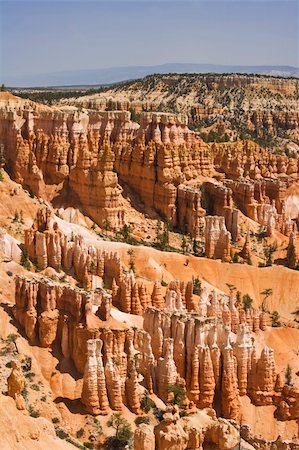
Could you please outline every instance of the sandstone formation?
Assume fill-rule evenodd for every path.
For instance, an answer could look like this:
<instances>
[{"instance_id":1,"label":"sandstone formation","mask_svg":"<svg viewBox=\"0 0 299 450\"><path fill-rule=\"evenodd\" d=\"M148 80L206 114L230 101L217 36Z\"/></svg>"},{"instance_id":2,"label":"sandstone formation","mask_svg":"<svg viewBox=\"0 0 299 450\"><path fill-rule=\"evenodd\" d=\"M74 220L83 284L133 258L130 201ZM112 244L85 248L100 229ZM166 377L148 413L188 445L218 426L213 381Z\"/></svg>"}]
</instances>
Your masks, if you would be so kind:
<instances>
[{"instance_id":1,"label":"sandstone formation","mask_svg":"<svg viewBox=\"0 0 299 450\"><path fill-rule=\"evenodd\" d=\"M136 429L134 435L134 450L155 450L155 437L154 433L152 429L149 425L145 424L140 424Z\"/></svg>"},{"instance_id":2,"label":"sandstone formation","mask_svg":"<svg viewBox=\"0 0 299 450\"><path fill-rule=\"evenodd\" d=\"M140 80L134 80L122 86L113 87L106 92L80 97L74 101L77 106L95 109L103 109L111 102L115 109L132 110L136 112L166 110L187 114L190 122L195 125L205 123L213 123L216 130L223 135L223 128L233 137L240 136L242 132L265 139L272 138L274 142L279 137L298 139L298 78L289 79L280 77L240 74L155 74ZM61 102L68 104L69 100Z\"/></svg>"},{"instance_id":3,"label":"sandstone formation","mask_svg":"<svg viewBox=\"0 0 299 450\"><path fill-rule=\"evenodd\" d=\"M8 395L14 399L16 403L17 409L21 410L25 410L25 403L23 398L21 394L25 386L25 379L23 375L21 370L20 363L16 360L11 362L12 371L10 375L7 380L8 388Z\"/></svg>"},{"instance_id":4,"label":"sandstone formation","mask_svg":"<svg viewBox=\"0 0 299 450\"><path fill-rule=\"evenodd\" d=\"M194 82L196 87L186 105L184 93L180 103L172 102L176 114L150 111L166 99L162 90L157 98L142 98L127 85L132 96L122 98L111 88L112 99L101 96L75 102L89 109L57 105L50 107L11 99L0 103L0 132L7 164L0 163L29 193L34 206L21 222L14 219L9 192L5 198L1 220L0 236L0 250L4 268L0 275L5 289L1 293L13 315L29 344L22 341L22 346L34 347L34 359L47 359L42 375L50 378L49 387L57 394L75 402L82 415L105 416L117 411L135 423L134 448L170 450L216 448L223 450L234 449L240 442L240 433L249 442L255 441L261 450L296 449L281 438L271 442L254 437L242 425L245 405L249 404L257 417L262 411L288 433L299 419L299 395L296 382L286 375L295 368L283 367L288 357L296 365L293 353L283 354L275 351L296 321L287 324L281 314L283 325L274 337L268 325L270 314L260 302L258 291L267 298L270 290L279 302L281 294L275 283L263 284L273 273L272 269L246 268L245 264L268 266L277 262L288 266L282 273L295 280L290 269L298 269L299 190L297 184L299 164L296 152L276 151L248 140L235 140L238 131L226 128L223 118L237 108L230 91L237 83L248 103L236 100L243 112L239 125L261 139L267 133L276 137L285 129L289 136L298 136L298 119L294 110L297 82L241 76L193 76L191 84L186 83L186 93ZM8 381L8 394L20 409L25 407L21 393L25 386L21 368L14 361ZM227 132L229 141L208 143L201 130L194 132L187 126L215 116L217 120L209 125L211 131ZM277 92L277 104L284 105L281 96L289 97L289 111L275 105L267 113L264 101L247 95L254 83L264 89L265 99ZM251 278L258 274L253 303L242 288L237 270ZM0 343L4 353L13 323L1 319L4 338ZM213 273L214 279L227 273L214 290L211 280L203 275L220 267L219 273ZM184 77L165 75L161 82L169 81L176 87ZM72 212L67 224L68 205L81 209L74 224ZM217 91L224 92L231 105L224 110ZM69 406L66 400L60 410L63 421L68 420ZM160 243L161 219L167 239ZM132 243L141 245L133 257ZM87 418L95 424L106 419ZM142 423L145 411L150 425ZM55 218L51 203L59 208ZM126 239L125 232L132 229L132 237ZM119 111L103 111L112 105ZM203 99L211 94L209 107ZM225 282L230 291L229 295L224 294ZM155 250L145 247L154 242ZM157 417L163 413L163 418L158 424ZM222 261L209 261L201 256Z\"/></svg>"}]
</instances>

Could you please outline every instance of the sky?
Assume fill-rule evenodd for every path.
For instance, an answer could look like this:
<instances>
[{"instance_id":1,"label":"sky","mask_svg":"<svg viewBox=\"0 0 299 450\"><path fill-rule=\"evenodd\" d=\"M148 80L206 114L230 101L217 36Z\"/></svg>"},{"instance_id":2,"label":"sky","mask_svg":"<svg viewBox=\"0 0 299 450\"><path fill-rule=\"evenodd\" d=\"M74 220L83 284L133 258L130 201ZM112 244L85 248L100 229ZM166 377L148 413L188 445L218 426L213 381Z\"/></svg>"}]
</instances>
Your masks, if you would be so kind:
<instances>
[{"instance_id":1,"label":"sky","mask_svg":"<svg viewBox=\"0 0 299 450\"><path fill-rule=\"evenodd\" d=\"M169 63L198 63L242 65L284 65L299 66L298 46L299 38L299 0L245 0L221 0L217 1L187 0L174 1L170 0L137 0L133 1L121 0L95 0L27 1L0 1L0 79L8 83L11 76L22 76L70 70L107 68L119 66L146 65L155 65Z\"/></svg>"}]
</instances>

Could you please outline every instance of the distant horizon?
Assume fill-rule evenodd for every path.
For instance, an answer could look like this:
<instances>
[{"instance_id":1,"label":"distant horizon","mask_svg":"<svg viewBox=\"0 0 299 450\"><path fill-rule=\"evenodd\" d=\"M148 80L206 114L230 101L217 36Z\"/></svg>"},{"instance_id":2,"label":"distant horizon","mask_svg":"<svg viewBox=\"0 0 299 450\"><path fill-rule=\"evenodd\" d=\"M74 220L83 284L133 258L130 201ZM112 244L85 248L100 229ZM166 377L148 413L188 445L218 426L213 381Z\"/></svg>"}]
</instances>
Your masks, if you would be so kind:
<instances>
[{"instance_id":1,"label":"distant horizon","mask_svg":"<svg viewBox=\"0 0 299 450\"><path fill-rule=\"evenodd\" d=\"M0 0L0 81L8 85L14 84L13 79L39 78L44 75L78 71L106 71L117 68L161 66L167 64L202 64L223 66L289 66L297 69L299 65L299 2L295 0L278 0L240 1L221 0L213 1L191 0L177 1L153 0L133 1L129 0L113 1L52 1L48 0L34 1ZM189 63L189 61L205 61L201 63Z\"/></svg>"},{"instance_id":2,"label":"distant horizon","mask_svg":"<svg viewBox=\"0 0 299 450\"><path fill-rule=\"evenodd\" d=\"M112 67L104 69L85 69L41 74L37 74L32 77L17 77L12 84L3 83L8 87L14 89L22 88L26 89L35 88L80 87L104 86L127 82L133 80L141 79L147 76L158 74L162 75L171 74L177 75L184 74L195 74L202 75L211 73L216 75L235 74L252 75L295 78L299 78L299 68L294 66L266 66L262 65L250 66L232 66L212 64L172 63L166 63L161 65L149 66L128 66Z\"/></svg>"},{"instance_id":3,"label":"distant horizon","mask_svg":"<svg viewBox=\"0 0 299 450\"><path fill-rule=\"evenodd\" d=\"M38 76L59 73L85 71L89 71L108 70L113 69L133 67L148 68L155 66L159 67L163 66L174 65L191 65L214 66L226 66L226 64L219 64L216 62L206 63L208 62L189 62L183 63L178 61L176 62L164 62L158 64L130 65L125 66L123 65L119 66L117 65L102 67L94 67L89 69L85 69L81 67L78 67L74 69L61 70L49 72L38 72L34 74ZM229 66L236 67L234 66L245 67L282 67L295 69L299 69L299 62L298 65L280 64L252 64L248 65L238 64L233 64L233 63ZM23 75L25 77L30 76L33 74L27 73ZM69 0L62 0L65 1L71 1ZM165 1L170 1L168 0L162 0ZM111 1L117 1L113 0Z\"/></svg>"}]
</instances>

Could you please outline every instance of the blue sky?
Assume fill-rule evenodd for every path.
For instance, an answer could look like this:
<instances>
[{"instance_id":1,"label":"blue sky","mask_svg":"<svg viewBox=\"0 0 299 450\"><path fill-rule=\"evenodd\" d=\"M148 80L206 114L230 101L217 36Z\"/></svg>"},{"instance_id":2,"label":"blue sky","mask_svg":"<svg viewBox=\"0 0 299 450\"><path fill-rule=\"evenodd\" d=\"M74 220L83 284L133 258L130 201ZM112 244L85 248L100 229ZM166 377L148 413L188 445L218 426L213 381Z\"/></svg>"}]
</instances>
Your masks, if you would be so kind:
<instances>
[{"instance_id":1,"label":"blue sky","mask_svg":"<svg viewBox=\"0 0 299 450\"><path fill-rule=\"evenodd\" d=\"M205 63L241 65L287 65L298 66L298 5L299 1L277 0L202 1L174 0L147 1L143 0L77 1L71 0L57 1L4 1L0 0L0 76L8 83L10 74L27 75L68 70L105 68L119 66L164 64L172 62L189 63Z\"/></svg>"}]
</instances>

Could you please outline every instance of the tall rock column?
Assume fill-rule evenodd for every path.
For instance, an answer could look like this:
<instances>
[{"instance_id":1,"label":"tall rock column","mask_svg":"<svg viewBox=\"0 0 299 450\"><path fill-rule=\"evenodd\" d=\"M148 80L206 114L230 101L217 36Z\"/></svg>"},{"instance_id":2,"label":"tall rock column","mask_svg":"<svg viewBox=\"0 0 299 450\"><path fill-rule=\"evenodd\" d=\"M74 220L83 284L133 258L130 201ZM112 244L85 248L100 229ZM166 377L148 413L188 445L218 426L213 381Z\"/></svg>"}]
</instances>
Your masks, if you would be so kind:
<instances>
[{"instance_id":1,"label":"tall rock column","mask_svg":"<svg viewBox=\"0 0 299 450\"><path fill-rule=\"evenodd\" d=\"M128 362L127 376L125 384L127 404L130 410L135 414L139 414L141 410L139 390L138 375L136 370L134 358L130 358Z\"/></svg>"},{"instance_id":2,"label":"tall rock column","mask_svg":"<svg viewBox=\"0 0 299 450\"><path fill-rule=\"evenodd\" d=\"M105 370L106 382L109 400L110 405L112 409L117 411L121 411L123 403L122 400L122 387L120 374L118 368L114 363L111 356L109 355L105 366Z\"/></svg>"},{"instance_id":3,"label":"tall rock column","mask_svg":"<svg viewBox=\"0 0 299 450\"><path fill-rule=\"evenodd\" d=\"M102 351L103 343L100 339L96 339L96 347L97 369L97 382L98 396L99 402L100 414L104 415L108 414L109 410L109 404L107 392L105 374L102 356Z\"/></svg>"},{"instance_id":4,"label":"tall rock column","mask_svg":"<svg viewBox=\"0 0 299 450\"><path fill-rule=\"evenodd\" d=\"M87 342L87 359L84 370L83 383L82 393L81 396L81 400L85 407L88 413L95 415L100 414L100 405L98 393L98 364L96 352L97 352L97 340L93 339L89 339Z\"/></svg>"},{"instance_id":5,"label":"tall rock column","mask_svg":"<svg viewBox=\"0 0 299 450\"><path fill-rule=\"evenodd\" d=\"M177 371L173 357L173 339L168 337L165 341L165 357L158 360L157 372L158 394L161 399L165 402L169 402L172 397L172 393L168 389L169 386L175 384L177 379Z\"/></svg>"},{"instance_id":6,"label":"tall rock column","mask_svg":"<svg viewBox=\"0 0 299 450\"><path fill-rule=\"evenodd\" d=\"M222 413L225 418L229 418L231 419L238 420L240 412L240 405L238 387L238 382L236 374L236 360L233 354L233 350L230 346L226 346L223 351L223 364L222 387Z\"/></svg>"},{"instance_id":7,"label":"tall rock column","mask_svg":"<svg viewBox=\"0 0 299 450\"><path fill-rule=\"evenodd\" d=\"M208 346L204 347L206 348L201 348L200 351L201 358L200 359L200 392L199 407L202 408L207 408L205 407L211 408L213 404L215 389L215 382L213 366L211 358L210 350Z\"/></svg>"}]
</instances>

